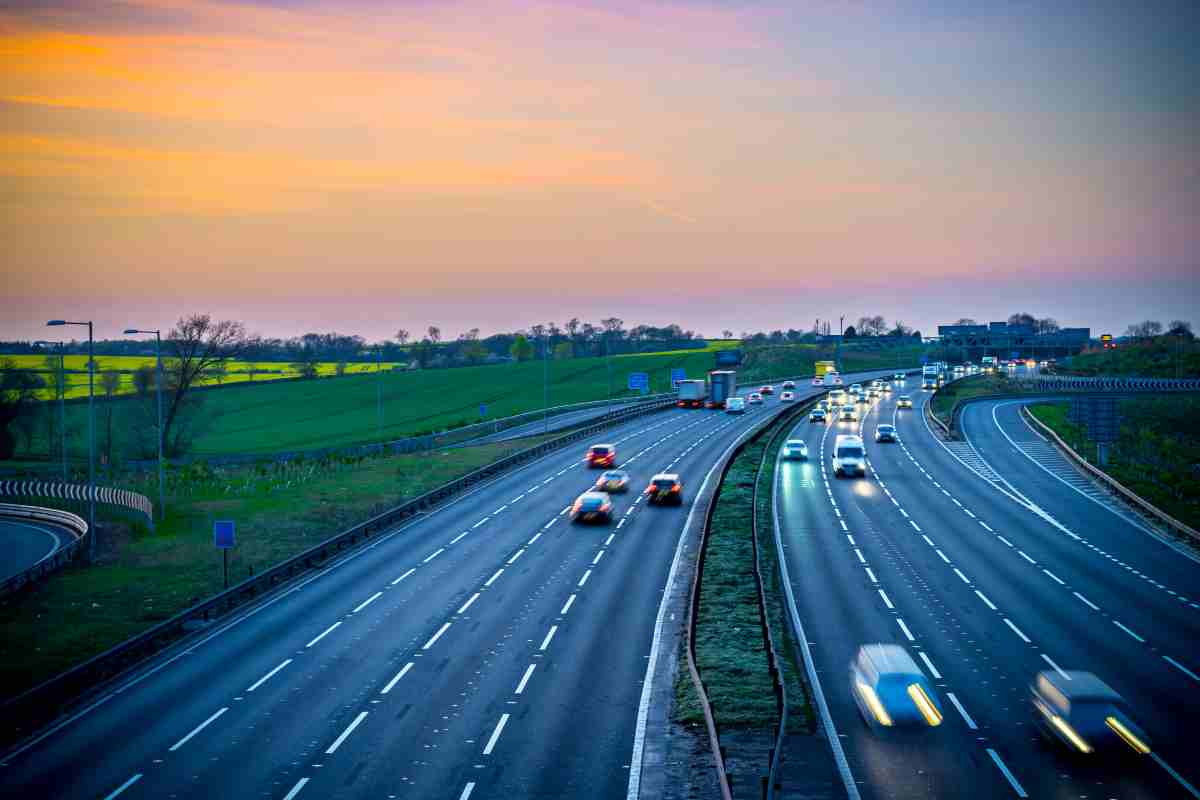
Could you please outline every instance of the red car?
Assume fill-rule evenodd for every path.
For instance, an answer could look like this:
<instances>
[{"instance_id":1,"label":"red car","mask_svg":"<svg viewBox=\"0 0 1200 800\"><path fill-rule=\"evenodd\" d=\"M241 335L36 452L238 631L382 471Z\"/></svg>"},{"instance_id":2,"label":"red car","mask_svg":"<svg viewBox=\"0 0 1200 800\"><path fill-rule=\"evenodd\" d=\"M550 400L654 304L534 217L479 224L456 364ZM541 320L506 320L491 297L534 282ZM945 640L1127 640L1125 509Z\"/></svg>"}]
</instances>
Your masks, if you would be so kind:
<instances>
[{"instance_id":1,"label":"red car","mask_svg":"<svg viewBox=\"0 0 1200 800\"><path fill-rule=\"evenodd\" d=\"M610 468L615 466L615 460L616 454L615 445L611 444L596 444L589 447L586 456L587 465L592 468Z\"/></svg>"},{"instance_id":2,"label":"red car","mask_svg":"<svg viewBox=\"0 0 1200 800\"><path fill-rule=\"evenodd\" d=\"M774 387L771 385L765 385L760 388L759 393L763 395L770 395L774 394Z\"/></svg>"}]
</instances>

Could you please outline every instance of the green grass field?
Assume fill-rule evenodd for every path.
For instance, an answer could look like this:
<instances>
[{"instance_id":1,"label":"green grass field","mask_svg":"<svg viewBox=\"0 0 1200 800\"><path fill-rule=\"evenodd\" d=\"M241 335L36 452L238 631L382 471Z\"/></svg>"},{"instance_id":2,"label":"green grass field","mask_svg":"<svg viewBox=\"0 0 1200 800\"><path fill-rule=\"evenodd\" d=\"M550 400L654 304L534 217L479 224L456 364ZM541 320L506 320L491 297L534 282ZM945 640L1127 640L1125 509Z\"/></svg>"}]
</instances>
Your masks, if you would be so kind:
<instances>
[{"instance_id":1,"label":"green grass field","mask_svg":"<svg viewBox=\"0 0 1200 800\"><path fill-rule=\"evenodd\" d=\"M218 380L214 377L204 378L198 385L227 385L248 382L267 382L284 378L295 378L300 376L289 362L255 362L232 360L227 363L227 372ZM100 395L99 372L114 369L121 373L117 394L131 394L135 391L133 383L133 372L144 366L155 367L156 359L152 356L96 356L96 394ZM88 396L87 356L81 355L67 355L64 359L68 399ZM17 367L36 370L42 373L54 372L54 368L47 366L46 355L28 354L0 355L0 359L12 360ZM346 374L373 373L377 367L374 363L346 363ZM336 375L336 362L321 362L317 365L320 376ZM47 399L57 398L52 388L41 391L41 396ZM397 362L382 362L383 370L391 370Z\"/></svg>"},{"instance_id":2,"label":"green grass field","mask_svg":"<svg viewBox=\"0 0 1200 800\"><path fill-rule=\"evenodd\" d=\"M1124 344L1113 350L1090 350L1071 357L1067 363L1060 363L1059 373L1085 375L1139 376L1173 378L1189 378L1200 377L1200 342L1187 340L1172 336L1161 336L1147 341Z\"/></svg>"},{"instance_id":3,"label":"green grass field","mask_svg":"<svg viewBox=\"0 0 1200 800\"><path fill-rule=\"evenodd\" d=\"M195 421L196 434L190 455L202 457L238 453L262 454L379 442L377 423L377 393L382 389L383 438L388 440L480 422L480 405L485 405L488 420L538 409L543 406L543 363L533 361L463 368L414 371L392 371L304 381L235 383L196 393L204 401ZM714 351L729 343L716 343L704 349L614 356L610 362L598 357L549 361L549 403L559 405L606 398L611 385L613 397L629 397L628 374L647 372L652 392L668 391L672 369L683 369L688 377L701 377L714 367ZM738 370L742 382L813 372L813 362L830 354L813 346L788 345L746 351L746 363ZM131 432L136 425L146 425L148 411L136 396L122 396L112 400L114 461L149 457L153 454L138 450ZM844 370L885 368L918 361L917 349L903 348L882 353L843 350ZM86 457L86 404L74 402L67 407L68 451L75 458ZM30 445L20 442L17 457L25 460L48 455L46 423L34 427ZM106 452L108 400L97 400L99 451Z\"/></svg>"},{"instance_id":4,"label":"green grass field","mask_svg":"<svg viewBox=\"0 0 1200 800\"><path fill-rule=\"evenodd\" d=\"M1123 419L1119 440L1110 448L1108 465L1103 468L1110 476L1147 501L1188 525L1200 529L1200 474L1195 466L1200 463L1200 399L1193 397L1155 397L1120 400L1119 409ZM1033 405L1030 410L1038 419L1056 432L1075 451L1095 464L1096 444L1087 438L1085 430L1067 420L1068 402Z\"/></svg>"}]
</instances>

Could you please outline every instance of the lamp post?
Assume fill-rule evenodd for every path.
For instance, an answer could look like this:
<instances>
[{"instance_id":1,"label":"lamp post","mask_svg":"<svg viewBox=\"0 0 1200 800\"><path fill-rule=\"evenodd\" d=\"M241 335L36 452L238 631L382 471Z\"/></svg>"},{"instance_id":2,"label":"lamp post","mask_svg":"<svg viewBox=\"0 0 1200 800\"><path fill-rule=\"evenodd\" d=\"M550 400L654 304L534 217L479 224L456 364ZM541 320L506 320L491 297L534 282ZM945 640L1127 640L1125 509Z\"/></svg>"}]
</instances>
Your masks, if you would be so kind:
<instances>
[{"instance_id":1,"label":"lamp post","mask_svg":"<svg viewBox=\"0 0 1200 800\"><path fill-rule=\"evenodd\" d=\"M841 373L840 352L840 346L842 342L843 330L844 316L839 316L839 337L835 351L835 366L840 374Z\"/></svg>"},{"instance_id":2,"label":"lamp post","mask_svg":"<svg viewBox=\"0 0 1200 800\"><path fill-rule=\"evenodd\" d=\"M94 428L94 355L93 322L87 321L49 320L46 326L55 327L69 325L87 326L88 330L88 373L89 383L88 428L89 452L88 465L89 479L89 510L88 514L89 536L89 561L94 561L95 557L97 532L95 526L95 478L94 459L95 451Z\"/></svg>"},{"instance_id":3,"label":"lamp post","mask_svg":"<svg viewBox=\"0 0 1200 800\"><path fill-rule=\"evenodd\" d=\"M160 330L144 330L129 328L124 331L124 335L147 334L153 333L156 338L156 351L157 373L156 386L158 423L157 428L159 508L159 520L164 519L165 509L164 451L163 410L162 400L163 388L163 367L161 353L161 335Z\"/></svg>"},{"instance_id":4,"label":"lamp post","mask_svg":"<svg viewBox=\"0 0 1200 800\"><path fill-rule=\"evenodd\" d=\"M58 351L59 359L59 375L57 383L60 414L61 452L62 466L62 478L64 483L68 481L66 440L65 409L65 361L64 342L39 340L33 343L40 346L56 345Z\"/></svg>"}]
</instances>

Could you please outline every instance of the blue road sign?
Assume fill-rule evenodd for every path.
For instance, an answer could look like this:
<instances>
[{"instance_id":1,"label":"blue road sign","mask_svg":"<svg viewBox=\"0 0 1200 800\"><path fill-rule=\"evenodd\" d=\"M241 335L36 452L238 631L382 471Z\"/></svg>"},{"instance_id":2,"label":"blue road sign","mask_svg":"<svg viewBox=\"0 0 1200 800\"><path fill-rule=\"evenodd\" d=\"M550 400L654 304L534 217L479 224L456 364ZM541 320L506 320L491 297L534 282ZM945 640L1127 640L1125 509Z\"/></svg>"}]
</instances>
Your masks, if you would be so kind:
<instances>
[{"instance_id":1,"label":"blue road sign","mask_svg":"<svg viewBox=\"0 0 1200 800\"><path fill-rule=\"evenodd\" d=\"M486 416L487 408L486 404L481 403L479 407L479 413L480 417Z\"/></svg>"},{"instance_id":2,"label":"blue road sign","mask_svg":"<svg viewBox=\"0 0 1200 800\"><path fill-rule=\"evenodd\" d=\"M1019 351L1014 351L1013 350L1011 358L1015 360L1020 358L1020 354Z\"/></svg>"},{"instance_id":3,"label":"blue road sign","mask_svg":"<svg viewBox=\"0 0 1200 800\"><path fill-rule=\"evenodd\" d=\"M235 541L235 523L231 520L226 520L222 521L214 521L214 543L216 548L223 549L229 549L234 547Z\"/></svg>"},{"instance_id":4,"label":"blue road sign","mask_svg":"<svg viewBox=\"0 0 1200 800\"><path fill-rule=\"evenodd\" d=\"M649 386L649 378L647 373L630 373L628 377L628 388L631 390L647 390Z\"/></svg>"},{"instance_id":5,"label":"blue road sign","mask_svg":"<svg viewBox=\"0 0 1200 800\"><path fill-rule=\"evenodd\" d=\"M671 371L671 382L673 386L686 379L686 370L683 368L673 368Z\"/></svg>"},{"instance_id":6,"label":"blue road sign","mask_svg":"<svg viewBox=\"0 0 1200 800\"><path fill-rule=\"evenodd\" d=\"M926 364L928 361L928 357L926 356L922 356L921 361L922 365Z\"/></svg>"}]
</instances>

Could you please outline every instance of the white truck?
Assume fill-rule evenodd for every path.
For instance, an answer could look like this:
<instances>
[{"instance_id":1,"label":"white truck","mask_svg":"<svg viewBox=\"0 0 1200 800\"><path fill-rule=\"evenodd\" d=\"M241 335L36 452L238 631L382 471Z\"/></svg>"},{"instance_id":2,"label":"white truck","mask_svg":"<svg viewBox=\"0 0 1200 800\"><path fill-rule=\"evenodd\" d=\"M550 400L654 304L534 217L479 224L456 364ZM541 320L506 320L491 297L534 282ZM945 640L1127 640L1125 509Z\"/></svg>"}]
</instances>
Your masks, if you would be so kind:
<instances>
[{"instance_id":1,"label":"white truck","mask_svg":"<svg viewBox=\"0 0 1200 800\"><path fill-rule=\"evenodd\" d=\"M677 385L677 406L681 408L703 408L708 394L706 381L701 379L679 381Z\"/></svg>"}]
</instances>

